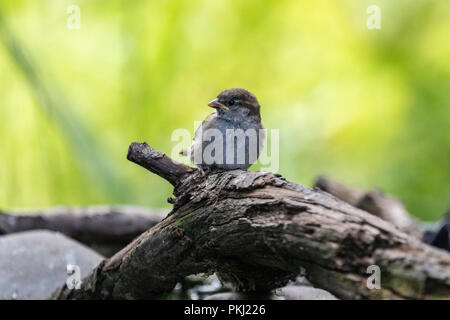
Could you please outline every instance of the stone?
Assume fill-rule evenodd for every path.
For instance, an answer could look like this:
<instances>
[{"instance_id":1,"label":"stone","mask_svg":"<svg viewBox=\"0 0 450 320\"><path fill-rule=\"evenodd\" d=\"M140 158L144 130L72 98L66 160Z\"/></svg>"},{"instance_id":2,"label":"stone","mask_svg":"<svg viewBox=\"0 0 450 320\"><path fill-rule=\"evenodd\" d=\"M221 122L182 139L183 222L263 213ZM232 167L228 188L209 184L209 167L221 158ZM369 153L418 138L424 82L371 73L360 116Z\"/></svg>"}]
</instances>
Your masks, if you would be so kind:
<instances>
[{"instance_id":1,"label":"stone","mask_svg":"<svg viewBox=\"0 0 450 320\"><path fill-rule=\"evenodd\" d=\"M337 300L336 297L327 291L318 288L314 288L308 280L303 276L299 276L295 281L291 281L284 287L274 290L272 294L268 295L253 295L237 292L225 292L212 294L204 298L204 300L245 300L260 299L264 300L268 299L273 300Z\"/></svg>"},{"instance_id":2,"label":"stone","mask_svg":"<svg viewBox=\"0 0 450 320\"><path fill-rule=\"evenodd\" d=\"M275 296L277 296L285 300L337 300L337 298L329 292L322 289L306 286L290 285L276 290Z\"/></svg>"},{"instance_id":3,"label":"stone","mask_svg":"<svg viewBox=\"0 0 450 320\"><path fill-rule=\"evenodd\" d=\"M222 293L217 293L206 297L204 300L245 300L249 298L245 295L246 294L235 292L224 292Z\"/></svg>"},{"instance_id":4,"label":"stone","mask_svg":"<svg viewBox=\"0 0 450 320\"><path fill-rule=\"evenodd\" d=\"M17 299L48 299L54 291L65 283L69 277L67 270L68 264L78 266L81 274L81 279L93 270L104 258L84 245L65 236L61 233L43 230L38 230L11 234L0 237L0 299L4 300Z\"/></svg>"}]
</instances>

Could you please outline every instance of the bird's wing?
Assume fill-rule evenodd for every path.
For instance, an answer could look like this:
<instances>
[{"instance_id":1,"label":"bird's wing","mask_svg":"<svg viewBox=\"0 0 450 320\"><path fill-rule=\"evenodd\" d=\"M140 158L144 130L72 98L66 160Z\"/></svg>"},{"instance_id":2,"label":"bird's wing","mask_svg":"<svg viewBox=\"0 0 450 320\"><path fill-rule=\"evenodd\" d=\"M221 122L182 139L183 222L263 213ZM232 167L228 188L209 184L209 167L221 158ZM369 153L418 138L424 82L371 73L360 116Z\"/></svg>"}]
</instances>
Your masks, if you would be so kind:
<instances>
[{"instance_id":1,"label":"bird's wing","mask_svg":"<svg viewBox=\"0 0 450 320\"><path fill-rule=\"evenodd\" d=\"M217 114L214 112L206 117L205 119L197 129L195 132L193 141L200 141L202 138L201 133L202 135L202 130L206 130L211 128L211 125L212 127L214 123L216 118L217 118Z\"/></svg>"},{"instance_id":2,"label":"bird's wing","mask_svg":"<svg viewBox=\"0 0 450 320\"><path fill-rule=\"evenodd\" d=\"M195 149L197 146L201 146L202 136L202 131L210 128L214 121L217 116L218 115L214 112L206 117L204 121L201 124L196 130L194 134L194 138L190 147L186 149L184 149L180 151L180 155L187 156L185 157L189 157L194 154L193 153Z\"/></svg>"}]
</instances>

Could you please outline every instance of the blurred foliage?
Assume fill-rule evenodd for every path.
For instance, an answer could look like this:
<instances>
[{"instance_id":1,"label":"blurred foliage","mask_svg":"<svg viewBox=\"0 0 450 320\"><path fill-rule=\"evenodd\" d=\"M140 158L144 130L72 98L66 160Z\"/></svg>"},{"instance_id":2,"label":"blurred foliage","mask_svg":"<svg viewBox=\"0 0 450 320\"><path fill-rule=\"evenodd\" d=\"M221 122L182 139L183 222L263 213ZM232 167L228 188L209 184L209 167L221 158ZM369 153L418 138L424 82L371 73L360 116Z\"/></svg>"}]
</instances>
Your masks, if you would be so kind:
<instances>
[{"instance_id":1,"label":"blurred foliage","mask_svg":"<svg viewBox=\"0 0 450 320\"><path fill-rule=\"evenodd\" d=\"M172 189L168 183L125 160L130 141L146 141L156 148L169 154L176 143L170 139L173 130L181 127L194 131L193 122L202 120L211 110L205 105L223 89L231 87L244 87L255 93L262 105L263 122L268 129L280 129L280 171L287 179L309 185L318 174L327 174L346 183L366 188L378 187L400 198L412 213L423 220L436 220L446 211L450 186L450 0L347 1L251 0L247 1L165 0L140 1L24 0L0 2L0 208L41 207L62 204L132 203L163 208ZM381 30L368 30L366 8L372 4L381 6ZM81 10L81 29L67 29L67 6L77 4Z\"/></svg>"}]
</instances>

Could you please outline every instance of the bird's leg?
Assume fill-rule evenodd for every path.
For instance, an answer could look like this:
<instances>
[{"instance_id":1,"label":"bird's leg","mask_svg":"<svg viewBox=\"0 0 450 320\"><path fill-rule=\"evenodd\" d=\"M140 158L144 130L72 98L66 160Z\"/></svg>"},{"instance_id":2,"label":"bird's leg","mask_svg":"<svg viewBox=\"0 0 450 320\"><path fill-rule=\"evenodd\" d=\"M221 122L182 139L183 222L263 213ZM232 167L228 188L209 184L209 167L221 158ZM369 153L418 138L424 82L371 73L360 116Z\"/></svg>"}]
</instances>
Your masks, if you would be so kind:
<instances>
[{"instance_id":1,"label":"bird's leg","mask_svg":"<svg viewBox=\"0 0 450 320\"><path fill-rule=\"evenodd\" d=\"M199 170L202 177L205 177L206 175L205 171L203 170L202 166L198 166L198 170Z\"/></svg>"},{"instance_id":2,"label":"bird's leg","mask_svg":"<svg viewBox=\"0 0 450 320\"><path fill-rule=\"evenodd\" d=\"M198 170L200 171L202 177L204 177L208 175L215 170L216 170L216 167L213 165L209 165L211 166L198 166Z\"/></svg>"}]
</instances>

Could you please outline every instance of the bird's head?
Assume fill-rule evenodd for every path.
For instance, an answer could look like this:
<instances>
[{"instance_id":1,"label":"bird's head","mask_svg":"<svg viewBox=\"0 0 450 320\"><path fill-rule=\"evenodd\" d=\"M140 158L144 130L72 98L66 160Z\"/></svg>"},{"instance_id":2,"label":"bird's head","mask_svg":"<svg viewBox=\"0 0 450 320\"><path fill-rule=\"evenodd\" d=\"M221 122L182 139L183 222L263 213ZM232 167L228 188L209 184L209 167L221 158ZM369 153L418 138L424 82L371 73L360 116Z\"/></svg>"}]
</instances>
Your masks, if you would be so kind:
<instances>
[{"instance_id":1,"label":"bird's head","mask_svg":"<svg viewBox=\"0 0 450 320\"><path fill-rule=\"evenodd\" d=\"M231 89L227 89L221 92L215 99L211 101L208 105L209 106L216 109L219 115L224 115L233 117L255 117L260 118L260 106L258 101L255 96L250 92L244 89L238 88L233 88Z\"/></svg>"}]
</instances>

